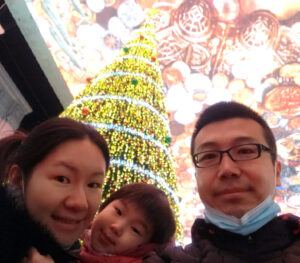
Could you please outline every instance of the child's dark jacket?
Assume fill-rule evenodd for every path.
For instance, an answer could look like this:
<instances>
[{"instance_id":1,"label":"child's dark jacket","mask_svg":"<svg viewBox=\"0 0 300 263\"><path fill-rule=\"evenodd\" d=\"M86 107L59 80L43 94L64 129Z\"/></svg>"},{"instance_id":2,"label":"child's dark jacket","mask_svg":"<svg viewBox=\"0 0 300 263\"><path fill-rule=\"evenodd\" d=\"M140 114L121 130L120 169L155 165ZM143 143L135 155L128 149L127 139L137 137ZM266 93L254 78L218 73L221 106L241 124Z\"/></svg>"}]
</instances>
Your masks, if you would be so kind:
<instances>
[{"instance_id":1,"label":"child's dark jacket","mask_svg":"<svg viewBox=\"0 0 300 263\"><path fill-rule=\"evenodd\" d=\"M27 254L31 247L35 247L42 255L50 255L56 263L64 263L73 262L74 258L67 253L54 239L48 232L46 229L31 219L27 211L21 203L18 197L6 187L0 185L0 263L19 263Z\"/></svg>"}]
</instances>

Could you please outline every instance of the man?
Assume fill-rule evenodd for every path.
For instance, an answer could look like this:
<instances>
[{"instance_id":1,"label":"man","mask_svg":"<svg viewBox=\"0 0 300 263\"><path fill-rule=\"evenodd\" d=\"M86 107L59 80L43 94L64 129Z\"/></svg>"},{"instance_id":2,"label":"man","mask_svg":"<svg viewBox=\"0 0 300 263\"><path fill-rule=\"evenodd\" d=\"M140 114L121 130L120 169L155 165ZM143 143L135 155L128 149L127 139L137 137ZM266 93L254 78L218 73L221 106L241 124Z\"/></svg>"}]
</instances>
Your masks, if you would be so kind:
<instances>
[{"instance_id":1,"label":"man","mask_svg":"<svg viewBox=\"0 0 300 263\"><path fill-rule=\"evenodd\" d=\"M273 201L276 185L279 185L280 163L276 160L277 152L275 138L266 122L255 112L244 105L234 102L220 102L209 107L205 110L197 121L191 142L191 152L196 171L196 177L199 195L205 207L204 213L205 219L196 219L192 228L192 243L183 249L169 247L160 255L164 262L240 263L251 262L259 263L300 262L300 219L292 215L276 216L281 208ZM160 262L154 259L148 262Z\"/></svg>"}]
</instances>

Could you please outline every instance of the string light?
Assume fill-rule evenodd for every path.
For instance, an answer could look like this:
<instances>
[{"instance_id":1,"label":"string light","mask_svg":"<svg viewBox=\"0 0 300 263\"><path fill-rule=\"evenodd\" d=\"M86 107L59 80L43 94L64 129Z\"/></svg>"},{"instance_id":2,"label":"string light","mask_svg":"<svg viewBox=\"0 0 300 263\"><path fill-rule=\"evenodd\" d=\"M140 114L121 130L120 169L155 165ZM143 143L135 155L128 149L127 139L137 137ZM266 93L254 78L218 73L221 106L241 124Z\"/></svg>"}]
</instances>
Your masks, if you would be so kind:
<instances>
[{"instance_id":1,"label":"string light","mask_svg":"<svg viewBox=\"0 0 300 263\"><path fill-rule=\"evenodd\" d=\"M137 106L144 107L148 109L154 113L159 118L165 123L166 127L168 127L169 123L168 124L168 119L159 112L153 107L149 104L144 101L140 100L132 99L134 98L129 97L114 95L95 95L91 96L86 96L73 101L71 105L75 106L82 103L86 101L103 100L109 99L112 100L126 101L128 103L133 104Z\"/></svg>"},{"instance_id":2,"label":"string light","mask_svg":"<svg viewBox=\"0 0 300 263\"><path fill-rule=\"evenodd\" d=\"M104 78L115 77L129 76L136 77L140 77L147 81L148 82L153 85L159 90L161 90L165 95L166 91L166 88L163 86L159 84L150 77L143 73L138 73L122 71L117 71L119 72L111 72L102 74L96 78L95 79L92 84L93 85L94 85L101 80L106 79Z\"/></svg>"},{"instance_id":3,"label":"string light","mask_svg":"<svg viewBox=\"0 0 300 263\"><path fill-rule=\"evenodd\" d=\"M116 131L125 132L131 135L137 136L142 138L144 140L149 141L159 148L167 155L171 158L169 150L166 146L162 144L152 136L147 135L138 131L134 129L123 126L116 125L112 124L98 123L87 123L86 121L86 124L88 124L96 128L101 129L112 130Z\"/></svg>"}]
</instances>

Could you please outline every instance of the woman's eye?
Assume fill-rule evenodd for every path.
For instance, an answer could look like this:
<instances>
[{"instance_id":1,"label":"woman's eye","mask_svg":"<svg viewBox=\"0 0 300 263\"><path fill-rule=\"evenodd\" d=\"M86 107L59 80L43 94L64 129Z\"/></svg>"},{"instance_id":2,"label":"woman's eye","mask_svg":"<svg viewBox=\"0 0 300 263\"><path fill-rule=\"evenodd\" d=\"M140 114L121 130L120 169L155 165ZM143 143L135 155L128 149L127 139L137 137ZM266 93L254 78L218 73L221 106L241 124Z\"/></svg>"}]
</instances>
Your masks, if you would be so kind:
<instances>
[{"instance_id":1,"label":"woman's eye","mask_svg":"<svg viewBox=\"0 0 300 263\"><path fill-rule=\"evenodd\" d=\"M95 189L102 189L102 185L103 184L94 182L89 184L88 183L88 187Z\"/></svg>"},{"instance_id":2,"label":"woman's eye","mask_svg":"<svg viewBox=\"0 0 300 263\"><path fill-rule=\"evenodd\" d=\"M61 183L66 184L70 182L70 181L67 177L63 176L57 176L55 177L56 181L57 181Z\"/></svg>"}]
</instances>

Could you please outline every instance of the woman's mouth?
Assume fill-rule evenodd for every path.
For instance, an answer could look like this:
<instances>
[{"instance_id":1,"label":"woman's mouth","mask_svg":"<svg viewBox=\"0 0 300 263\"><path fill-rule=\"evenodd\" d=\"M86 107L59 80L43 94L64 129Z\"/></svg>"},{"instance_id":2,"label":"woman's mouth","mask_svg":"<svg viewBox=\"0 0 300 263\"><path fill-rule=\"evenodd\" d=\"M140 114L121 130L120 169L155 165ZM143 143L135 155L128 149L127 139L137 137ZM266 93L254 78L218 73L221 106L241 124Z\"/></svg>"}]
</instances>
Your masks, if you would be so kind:
<instances>
[{"instance_id":1,"label":"woman's mouth","mask_svg":"<svg viewBox=\"0 0 300 263\"><path fill-rule=\"evenodd\" d=\"M83 219L75 219L67 217L60 216L56 215L52 215L52 218L56 221L63 224L75 225L79 224L82 220Z\"/></svg>"}]
</instances>

